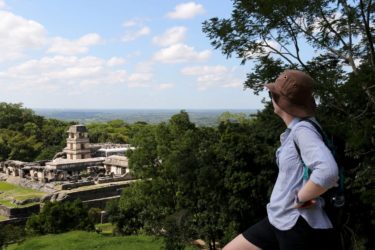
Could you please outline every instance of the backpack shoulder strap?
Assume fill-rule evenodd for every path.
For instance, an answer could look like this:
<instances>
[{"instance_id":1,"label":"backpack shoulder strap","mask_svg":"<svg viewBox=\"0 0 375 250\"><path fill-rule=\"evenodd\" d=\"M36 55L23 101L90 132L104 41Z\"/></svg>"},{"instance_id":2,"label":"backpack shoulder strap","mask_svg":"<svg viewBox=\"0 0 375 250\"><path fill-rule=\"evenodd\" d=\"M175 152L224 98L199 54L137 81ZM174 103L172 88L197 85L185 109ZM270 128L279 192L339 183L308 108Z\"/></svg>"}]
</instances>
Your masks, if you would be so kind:
<instances>
[{"instance_id":1,"label":"backpack shoulder strap","mask_svg":"<svg viewBox=\"0 0 375 250\"><path fill-rule=\"evenodd\" d=\"M312 171L307 167L302 158L300 149L293 137L293 141L298 154L303 164L303 169L304 169L303 174L303 178L306 182L308 180L310 175ZM318 124L313 121L309 119L302 119L298 122L304 121L309 122L317 131L321 136L323 140L323 141L332 152L331 148L329 147L328 147L327 142L328 142L327 137L323 131Z\"/></svg>"},{"instance_id":2,"label":"backpack shoulder strap","mask_svg":"<svg viewBox=\"0 0 375 250\"><path fill-rule=\"evenodd\" d=\"M328 148L331 152L335 159L336 155L335 149L332 143L329 139L327 135L317 123L309 119L303 119L300 121L306 121L310 123L310 124L314 126L314 127L318 132L321 136L323 141Z\"/></svg>"},{"instance_id":3,"label":"backpack shoulder strap","mask_svg":"<svg viewBox=\"0 0 375 250\"><path fill-rule=\"evenodd\" d=\"M325 144L330 150L333 154L332 150L332 146L330 142L329 141L327 136L319 125L315 122L311 120L306 118L307 119L302 119L298 122L304 121L309 122L317 131L321 136L323 141ZM301 155L300 150L295 140L293 140L297 150L298 154Z\"/></svg>"},{"instance_id":4,"label":"backpack shoulder strap","mask_svg":"<svg viewBox=\"0 0 375 250\"><path fill-rule=\"evenodd\" d=\"M318 124L313 121L309 119L302 119L299 121L306 121L313 125L316 130L318 131L322 138L324 143L328 148L337 162L335 149L332 144L329 140L327 136ZM303 161L299 147L293 137L293 141L298 154L303 164L304 168L304 174L303 179L307 181L311 173L311 170L307 167ZM343 194L344 192L344 170L342 166L338 165L339 174L338 193Z\"/></svg>"}]
</instances>

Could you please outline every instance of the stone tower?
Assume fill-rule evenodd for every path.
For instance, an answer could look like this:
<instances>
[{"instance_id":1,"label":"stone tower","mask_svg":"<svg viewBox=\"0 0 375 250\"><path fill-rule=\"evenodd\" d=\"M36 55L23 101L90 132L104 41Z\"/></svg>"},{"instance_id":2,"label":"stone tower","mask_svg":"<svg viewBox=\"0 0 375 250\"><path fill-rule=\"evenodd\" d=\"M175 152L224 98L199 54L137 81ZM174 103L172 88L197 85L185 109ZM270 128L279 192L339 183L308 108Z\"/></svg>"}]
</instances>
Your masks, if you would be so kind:
<instances>
[{"instance_id":1,"label":"stone tower","mask_svg":"<svg viewBox=\"0 0 375 250\"><path fill-rule=\"evenodd\" d=\"M67 159L71 159L73 160L78 159L82 159L91 158L88 135L86 127L83 125L74 125L70 127L68 131L67 146L64 150L65 151L67 155Z\"/></svg>"}]
</instances>

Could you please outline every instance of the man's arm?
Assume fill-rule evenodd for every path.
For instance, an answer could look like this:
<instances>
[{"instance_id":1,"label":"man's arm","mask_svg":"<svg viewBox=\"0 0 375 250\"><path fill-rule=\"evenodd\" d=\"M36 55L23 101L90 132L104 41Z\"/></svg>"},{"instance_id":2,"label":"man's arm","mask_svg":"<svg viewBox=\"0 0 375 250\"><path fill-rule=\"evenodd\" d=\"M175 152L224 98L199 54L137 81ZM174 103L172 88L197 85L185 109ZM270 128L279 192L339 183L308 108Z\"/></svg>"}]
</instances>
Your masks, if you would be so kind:
<instances>
[{"instance_id":1,"label":"man's arm","mask_svg":"<svg viewBox=\"0 0 375 250\"><path fill-rule=\"evenodd\" d=\"M316 203L315 198L327 191L327 189L317 184L310 180L308 180L301 190L298 191L296 199L295 208L307 208L315 204Z\"/></svg>"}]
</instances>

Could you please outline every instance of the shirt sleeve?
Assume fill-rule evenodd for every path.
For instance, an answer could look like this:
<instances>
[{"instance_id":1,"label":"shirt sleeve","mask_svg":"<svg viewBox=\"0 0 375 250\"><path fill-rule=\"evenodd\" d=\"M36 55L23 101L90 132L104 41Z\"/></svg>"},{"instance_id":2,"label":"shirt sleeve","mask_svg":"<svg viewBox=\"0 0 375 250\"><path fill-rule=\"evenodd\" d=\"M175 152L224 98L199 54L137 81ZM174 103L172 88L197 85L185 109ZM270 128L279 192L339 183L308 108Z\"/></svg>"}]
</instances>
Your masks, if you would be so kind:
<instances>
[{"instance_id":1,"label":"shirt sleeve","mask_svg":"<svg viewBox=\"0 0 375 250\"><path fill-rule=\"evenodd\" d=\"M312 172L310 176L310 180L314 183L328 189L334 186L337 186L338 176L338 169L337 164L331 152L328 148L323 141L321 136L317 130L310 124L306 122L301 122L295 129L294 135L294 139L300 150L302 159L306 166L312 170Z\"/></svg>"}]
</instances>

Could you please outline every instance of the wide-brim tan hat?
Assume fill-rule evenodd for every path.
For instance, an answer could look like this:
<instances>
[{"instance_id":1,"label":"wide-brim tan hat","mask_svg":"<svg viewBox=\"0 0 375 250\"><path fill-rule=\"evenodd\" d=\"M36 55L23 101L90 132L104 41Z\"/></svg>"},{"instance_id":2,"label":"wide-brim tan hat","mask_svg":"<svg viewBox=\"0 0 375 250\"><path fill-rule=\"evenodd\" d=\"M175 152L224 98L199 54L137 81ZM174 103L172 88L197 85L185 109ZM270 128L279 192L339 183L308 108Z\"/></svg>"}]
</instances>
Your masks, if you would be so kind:
<instances>
[{"instance_id":1,"label":"wide-brim tan hat","mask_svg":"<svg viewBox=\"0 0 375 250\"><path fill-rule=\"evenodd\" d=\"M293 116L302 118L307 117L314 116L316 108L316 104L313 96L313 92L314 80L307 74L301 71L295 70L286 70L278 77L274 83L269 83L265 85L272 94L274 100L280 108L289 114Z\"/></svg>"}]
</instances>

